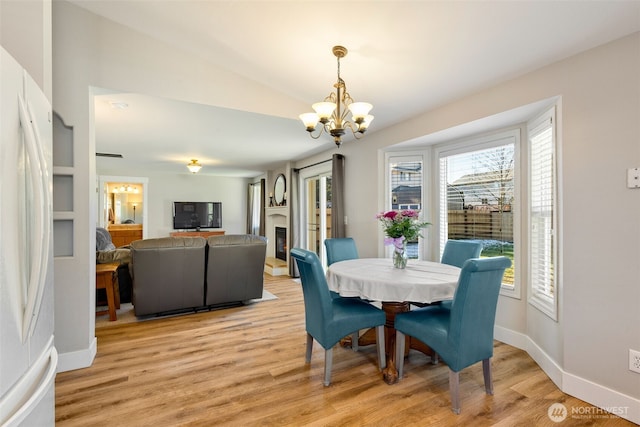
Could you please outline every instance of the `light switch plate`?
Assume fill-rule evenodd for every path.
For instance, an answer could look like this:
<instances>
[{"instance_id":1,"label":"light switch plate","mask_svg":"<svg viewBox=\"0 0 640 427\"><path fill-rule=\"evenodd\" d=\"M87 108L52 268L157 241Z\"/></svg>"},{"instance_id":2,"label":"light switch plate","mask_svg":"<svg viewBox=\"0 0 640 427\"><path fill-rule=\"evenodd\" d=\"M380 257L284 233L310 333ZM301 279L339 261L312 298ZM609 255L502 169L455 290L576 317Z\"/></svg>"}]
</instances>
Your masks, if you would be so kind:
<instances>
[{"instance_id":1,"label":"light switch plate","mask_svg":"<svg viewBox=\"0 0 640 427\"><path fill-rule=\"evenodd\" d=\"M627 180L627 184L628 188L640 188L640 168L630 168L629 170L628 168Z\"/></svg>"}]
</instances>

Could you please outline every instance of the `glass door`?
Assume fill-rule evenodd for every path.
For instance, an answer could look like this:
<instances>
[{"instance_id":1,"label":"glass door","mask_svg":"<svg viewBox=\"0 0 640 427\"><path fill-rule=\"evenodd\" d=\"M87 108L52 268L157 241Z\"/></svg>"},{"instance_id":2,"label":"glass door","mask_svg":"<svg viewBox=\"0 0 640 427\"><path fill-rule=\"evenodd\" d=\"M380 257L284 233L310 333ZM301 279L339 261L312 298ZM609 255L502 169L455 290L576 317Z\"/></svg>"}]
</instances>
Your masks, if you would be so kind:
<instances>
[{"instance_id":1,"label":"glass door","mask_svg":"<svg viewBox=\"0 0 640 427\"><path fill-rule=\"evenodd\" d=\"M306 178L304 181L304 191L305 215L304 219L305 239L305 248L316 253L324 265L326 265L326 257L324 245L324 240L331 237L331 174L323 174Z\"/></svg>"}]
</instances>

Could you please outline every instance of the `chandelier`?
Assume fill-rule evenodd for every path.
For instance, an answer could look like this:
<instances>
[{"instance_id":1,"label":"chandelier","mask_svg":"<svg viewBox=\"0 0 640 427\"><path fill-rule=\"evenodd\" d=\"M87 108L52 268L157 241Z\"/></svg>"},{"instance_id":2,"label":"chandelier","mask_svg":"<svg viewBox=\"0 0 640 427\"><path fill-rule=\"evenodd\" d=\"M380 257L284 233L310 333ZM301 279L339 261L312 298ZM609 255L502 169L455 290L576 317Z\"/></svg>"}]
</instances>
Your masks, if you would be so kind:
<instances>
[{"instance_id":1,"label":"chandelier","mask_svg":"<svg viewBox=\"0 0 640 427\"><path fill-rule=\"evenodd\" d=\"M317 139L324 132L329 133L333 138L336 145L341 146L341 138L346 132L347 127L357 139L361 139L374 117L368 114L372 108L371 104L364 102L355 102L347 92L345 83L340 76L340 58L345 57L348 51L344 46L334 46L332 51L337 60L337 82L333 85L337 92L332 92L323 101L311 105L316 113L304 113L299 116L312 138ZM318 122L321 123L318 133L314 135ZM350 110L352 117L352 121L347 120L347 115Z\"/></svg>"},{"instance_id":2,"label":"chandelier","mask_svg":"<svg viewBox=\"0 0 640 427\"><path fill-rule=\"evenodd\" d=\"M198 163L199 162L195 159L193 159L192 158L191 163L187 164L187 167L191 173L195 174L201 169L202 165Z\"/></svg>"}]
</instances>

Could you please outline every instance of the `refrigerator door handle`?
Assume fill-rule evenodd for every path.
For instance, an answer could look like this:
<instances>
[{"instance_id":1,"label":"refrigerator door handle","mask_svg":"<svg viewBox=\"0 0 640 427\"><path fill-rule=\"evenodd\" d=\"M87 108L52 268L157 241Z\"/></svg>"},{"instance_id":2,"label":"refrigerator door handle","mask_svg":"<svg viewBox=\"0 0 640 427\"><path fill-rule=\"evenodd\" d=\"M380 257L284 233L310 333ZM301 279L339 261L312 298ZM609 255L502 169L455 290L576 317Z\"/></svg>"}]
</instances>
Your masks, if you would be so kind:
<instances>
[{"instance_id":1,"label":"refrigerator door handle","mask_svg":"<svg viewBox=\"0 0 640 427\"><path fill-rule=\"evenodd\" d=\"M33 115L21 96L19 96L19 115L25 138L25 145L29 161L27 162L34 189L34 226L35 246L31 260L29 281L27 289L27 298L23 316L23 343L32 335L36 324L45 286L48 267L48 252L50 244L50 214L49 179L47 165L40 141L40 137L37 127L33 122Z\"/></svg>"}]
</instances>

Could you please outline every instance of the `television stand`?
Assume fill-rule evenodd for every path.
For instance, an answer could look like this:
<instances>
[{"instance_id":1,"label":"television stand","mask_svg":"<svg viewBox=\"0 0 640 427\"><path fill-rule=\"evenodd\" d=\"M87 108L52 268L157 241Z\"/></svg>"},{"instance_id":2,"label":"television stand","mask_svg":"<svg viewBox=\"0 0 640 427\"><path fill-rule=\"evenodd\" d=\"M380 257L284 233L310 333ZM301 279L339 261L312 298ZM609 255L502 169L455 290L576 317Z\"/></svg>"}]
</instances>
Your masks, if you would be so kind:
<instances>
[{"instance_id":1,"label":"television stand","mask_svg":"<svg viewBox=\"0 0 640 427\"><path fill-rule=\"evenodd\" d=\"M222 235L226 234L224 230L216 230L214 231L183 231L171 232L170 235L172 237L201 237L206 238L210 236Z\"/></svg>"}]
</instances>

